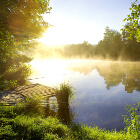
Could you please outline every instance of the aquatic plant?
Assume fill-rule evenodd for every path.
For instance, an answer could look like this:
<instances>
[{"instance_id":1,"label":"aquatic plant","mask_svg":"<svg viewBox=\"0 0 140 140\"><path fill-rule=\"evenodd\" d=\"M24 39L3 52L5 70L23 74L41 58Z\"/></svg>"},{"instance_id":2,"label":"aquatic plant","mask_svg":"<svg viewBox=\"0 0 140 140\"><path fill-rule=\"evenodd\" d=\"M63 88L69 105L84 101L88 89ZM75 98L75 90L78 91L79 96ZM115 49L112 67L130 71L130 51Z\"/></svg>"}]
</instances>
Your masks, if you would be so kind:
<instances>
[{"instance_id":1,"label":"aquatic plant","mask_svg":"<svg viewBox=\"0 0 140 140\"><path fill-rule=\"evenodd\" d=\"M56 95L58 106L58 117L61 121L62 122L65 124L71 124L72 121L75 115L74 110L72 110L70 106L70 102L72 102L73 97L75 93L73 90L74 88L68 83L64 82L60 84L60 89L56 88L57 96Z\"/></svg>"},{"instance_id":2,"label":"aquatic plant","mask_svg":"<svg viewBox=\"0 0 140 140\"><path fill-rule=\"evenodd\" d=\"M74 89L69 83L70 82L66 83L65 81L61 83L60 86L60 91L57 87L56 90L57 94L58 92L57 97L58 99L59 97L59 99L64 101L67 102L71 101L72 100L72 96L73 98L75 94Z\"/></svg>"}]
</instances>

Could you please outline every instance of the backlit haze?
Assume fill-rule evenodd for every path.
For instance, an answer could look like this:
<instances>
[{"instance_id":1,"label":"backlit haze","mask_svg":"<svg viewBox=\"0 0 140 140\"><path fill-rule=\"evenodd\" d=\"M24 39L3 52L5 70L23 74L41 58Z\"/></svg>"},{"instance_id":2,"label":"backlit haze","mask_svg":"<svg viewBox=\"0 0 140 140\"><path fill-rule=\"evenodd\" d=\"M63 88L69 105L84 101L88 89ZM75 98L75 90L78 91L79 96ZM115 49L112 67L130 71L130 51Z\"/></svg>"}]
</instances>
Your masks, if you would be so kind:
<instances>
[{"instance_id":1,"label":"backlit haze","mask_svg":"<svg viewBox=\"0 0 140 140\"><path fill-rule=\"evenodd\" d=\"M35 58L30 62L33 72L29 80L32 83L37 83L48 86L60 88L60 84L65 82L70 84L75 90L76 100L73 104L75 107L75 121L86 124L93 127L95 125L108 130L116 129L117 131L124 128L123 117L126 113L124 106L128 104L132 105L138 102L140 97L139 90L140 92L140 73L139 75L140 67L140 62L130 62L130 60L140 60L140 51L138 42L132 43L131 41L127 41L127 48L120 33L116 34L115 30L119 31L125 24L123 21L131 11L128 9L131 7L131 3L135 0L51 0L49 5L53 8L49 14L44 15L44 19L50 24L53 25L44 33L44 37L38 41L42 42L37 44L36 48L34 47L31 52L25 53L29 56ZM113 37L109 33L111 31L115 34L111 42L107 44L103 39L105 30L108 25L108 38ZM102 39L102 43L97 44Z\"/></svg>"},{"instance_id":2,"label":"backlit haze","mask_svg":"<svg viewBox=\"0 0 140 140\"><path fill-rule=\"evenodd\" d=\"M104 35L105 27L108 26L112 29L115 29L119 31L123 27L124 23L122 20L128 16L126 15L130 14L130 12L129 8L131 7L131 2L134 2L134 0L51 0L49 5L53 8L49 14L44 15L44 19L49 22L49 24L53 25L53 26L49 28L47 32L45 33L43 38L39 39L39 41L49 46L59 45L74 44L82 43L83 41L87 41L92 44L96 44L101 40L102 40Z\"/></svg>"}]
</instances>

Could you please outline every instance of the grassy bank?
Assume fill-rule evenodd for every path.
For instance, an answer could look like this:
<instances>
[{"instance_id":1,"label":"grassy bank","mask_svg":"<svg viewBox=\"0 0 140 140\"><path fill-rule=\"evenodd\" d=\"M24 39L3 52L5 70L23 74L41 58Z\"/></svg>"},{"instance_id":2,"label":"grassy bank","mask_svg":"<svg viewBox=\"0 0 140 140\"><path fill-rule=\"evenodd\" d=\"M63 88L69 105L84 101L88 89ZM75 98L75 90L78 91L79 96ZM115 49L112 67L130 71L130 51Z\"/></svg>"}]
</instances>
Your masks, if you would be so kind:
<instances>
[{"instance_id":1,"label":"grassy bank","mask_svg":"<svg viewBox=\"0 0 140 140\"><path fill-rule=\"evenodd\" d=\"M126 140L135 140L140 139L140 130L139 132L140 125L139 116L137 113L140 103L138 103L135 107L127 106L128 112L129 114L130 112L130 117L129 117L125 115L124 118L124 122L126 125L124 131L122 131L118 132L114 130L110 131L96 127L90 127L76 123L65 123L62 121L58 120L55 116L51 117L48 117L47 112L48 114L47 107L43 106L40 105L40 102L38 97L33 98L27 100L27 101L17 105L13 106L5 106L1 104L0 107L0 139L4 139L9 140L13 139L17 140L21 140L21 139L25 140L29 139L30 140L56 140L54 139L63 140ZM60 90L56 90L62 94L59 94L57 98L62 100L62 102L70 99L72 94L70 85L62 84L61 83ZM64 113L64 109L67 110L69 105L66 105L68 106L59 111ZM63 93L64 94L68 94L64 96L62 97Z\"/></svg>"},{"instance_id":2,"label":"grassy bank","mask_svg":"<svg viewBox=\"0 0 140 140\"><path fill-rule=\"evenodd\" d=\"M66 125L61 123L57 118L53 117L48 117L46 118L43 113L44 109L44 107L39 106L39 104L32 106L31 107L32 101L23 104L21 104L14 106L0 106L0 139L20 139L29 139L33 140L38 139L36 140L44 139L49 140L60 139L65 140L63 139L69 140L67 139L82 140L113 140L111 139L118 140L123 139L131 140L135 139L133 140L139 139L139 125L138 118L134 119L134 116L139 116L133 113L136 112L131 109L128 110L131 110L133 114L132 118L133 120L128 120L128 117L126 120L128 125L127 126L128 130L119 132L113 131L107 131L103 129L96 127L93 128L86 126L74 123L70 125ZM135 125L134 127L132 126Z\"/></svg>"}]
</instances>

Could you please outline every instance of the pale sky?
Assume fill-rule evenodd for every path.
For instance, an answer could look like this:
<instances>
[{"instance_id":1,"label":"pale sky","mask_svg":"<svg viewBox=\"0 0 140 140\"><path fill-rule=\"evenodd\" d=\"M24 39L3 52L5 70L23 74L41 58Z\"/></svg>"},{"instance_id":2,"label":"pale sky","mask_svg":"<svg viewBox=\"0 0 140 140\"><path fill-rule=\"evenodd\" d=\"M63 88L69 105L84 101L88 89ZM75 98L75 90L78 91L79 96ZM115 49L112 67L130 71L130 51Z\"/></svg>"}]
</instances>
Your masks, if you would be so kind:
<instances>
[{"instance_id":1,"label":"pale sky","mask_svg":"<svg viewBox=\"0 0 140 140\"><path fill-rule=\"evenodd\" d=\"M50 14L45 15L43 18L55 27L50 27L42 40L42 42L43 42L49 45L58 45L73 44L82 43L83 41L87 41L92 44L96 44L101 40L103 39L104 34L106 26L108 26L112 29L116 29L116 30L120 31L124 24L123 19L127 17L127 15L131 12L129 9L131 6L131 2L134 2L134 0L52 0L50 1L50 5L52 8Z\"/></svg>"}]
</instances>

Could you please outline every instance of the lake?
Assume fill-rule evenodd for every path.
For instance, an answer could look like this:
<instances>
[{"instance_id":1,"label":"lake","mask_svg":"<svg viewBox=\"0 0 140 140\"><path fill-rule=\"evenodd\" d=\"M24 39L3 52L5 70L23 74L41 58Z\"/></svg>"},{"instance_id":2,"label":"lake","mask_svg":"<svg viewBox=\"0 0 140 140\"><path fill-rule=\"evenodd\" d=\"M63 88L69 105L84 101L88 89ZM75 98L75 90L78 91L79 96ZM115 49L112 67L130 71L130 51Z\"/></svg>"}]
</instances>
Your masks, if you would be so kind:
<instances>
[{"instance_id":1,"label":"lake","mask_svg":"<svg viewBox=\"0 0 140 140\"><path fill-rule=\"evenodd\" d=\"M84 59L73 59L65 60L57 59L59 60L51 59L47 59L45 60L34 60L30 63L34 71L33 72L30 78L32 83L38 83L49 86L54 87L59 87L60 83L65 81L66 83L69 82L71 86L75 88L76 97L74 105L71 104L71 107L75 113L75 117L74 121L76 121L93 127L94 125L109 130L115 129L119 131L119 130L124 128L123 120L125 119L121 116L126 114L126 108L123 108L128 104L133 105L140 101L140 62L129 62L111 61L107 61Z\"/></svg>"}]
</instances>

